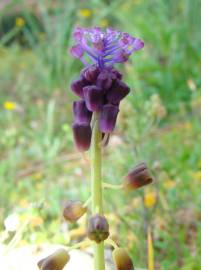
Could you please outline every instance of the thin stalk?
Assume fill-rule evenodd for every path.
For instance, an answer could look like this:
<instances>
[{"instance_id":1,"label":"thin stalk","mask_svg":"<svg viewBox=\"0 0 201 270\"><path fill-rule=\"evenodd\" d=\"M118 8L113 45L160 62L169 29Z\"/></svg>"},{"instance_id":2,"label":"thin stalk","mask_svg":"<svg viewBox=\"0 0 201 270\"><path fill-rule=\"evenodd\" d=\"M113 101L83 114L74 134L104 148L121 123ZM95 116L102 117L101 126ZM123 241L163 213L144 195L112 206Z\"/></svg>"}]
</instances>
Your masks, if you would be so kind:
<instances>
[{"instance_id":1,"label":"thin stalk","mask_svg":"<svg viewBox=\"0 0 201 270\"><path fill-rule=\"evenodd\" d=\"M103 206L102 187L102 183L101 162L101 147L100 143L102 138L102 135L99 129L98 122L99 115L95 112L94 119L94 124L92 133L91 148L91 187L92 209L92 213L93 215L98 214L103 215ZM94 270L105 270L104 249L104 241L99 244L95 243L94 246Z\"/></svg>"}]
</instances>

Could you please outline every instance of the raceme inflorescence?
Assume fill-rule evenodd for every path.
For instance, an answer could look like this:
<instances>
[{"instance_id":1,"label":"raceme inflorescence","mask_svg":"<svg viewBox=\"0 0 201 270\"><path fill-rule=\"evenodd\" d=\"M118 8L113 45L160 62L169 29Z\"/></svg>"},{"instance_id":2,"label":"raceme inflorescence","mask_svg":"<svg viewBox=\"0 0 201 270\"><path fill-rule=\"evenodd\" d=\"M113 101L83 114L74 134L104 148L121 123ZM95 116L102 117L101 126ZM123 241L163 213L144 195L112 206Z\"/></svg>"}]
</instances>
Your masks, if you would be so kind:
<instances>
[{"instance_id":1,"label":"raceme inflorescence","mask_svg":"<svg viewBox=\"0 0 201 270\"><path fill-rule=\"evenodd\" d=\"M71 223L76 221L86 213L90 214L86 232L88 239L84 241L85 246L89 245L93 242L94 254L94 270L105 270L104 245L107 244L113 247L113 259L116 270L134 270L133 262L124 248L120 247L110 238L109 225L108 221L104 215L103 202L103 196L102 192L103 188L121 188L128 191L139 188L152 182L152 177L145 162L141 162L130 171L124 178L122 185L115 186L102 182L102 147L109 143L109 137L115 127L121 101L129 94L130 90L129 86L123 81L123 76L113 65L126 62L132 54L144 47L143 41L126 33L109 28L104 30L98 27L88 28L76 27L73 33L73 37L75 41L75 45L70 49L70 53L76 58L80 59L84 65L78 78L71 83L71 90L79 99L73 102L73 109L74 121L72 127L75 144L80 152L91 150L91 195L85 204L79 201L67 201L64 207L63 214L64 218ZM61 249L38 263L39 268L42 270L52 269L61 270L69 260L68 250L82 246L84 242L81 242L72 247Z\"/></svg>"}]
</instances>

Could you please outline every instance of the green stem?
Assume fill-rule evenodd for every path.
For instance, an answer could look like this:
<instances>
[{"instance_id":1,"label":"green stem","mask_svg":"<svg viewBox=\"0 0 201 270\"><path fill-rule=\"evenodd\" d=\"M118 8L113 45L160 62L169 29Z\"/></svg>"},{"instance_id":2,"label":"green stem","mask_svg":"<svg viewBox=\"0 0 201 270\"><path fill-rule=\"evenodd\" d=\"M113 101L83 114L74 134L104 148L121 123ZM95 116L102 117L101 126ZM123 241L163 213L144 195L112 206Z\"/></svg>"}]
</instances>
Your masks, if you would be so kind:
<instances>
[{"instance_id":1,"label":"green stem","mask_svg":"<svg viewBox=\"0 0 201 270\"><path fill-rule=\"evenodd\" d=\"M103 215L103 202L102 193L101 160L101 143L102 135L99 129L98 122L99 115L96 113L94 116L94 124L92 133L91 148L91 185L92 207L92 213L93 215L98 214ZM105 270L104 249L104 241L99 244L95 243L94 246L94 270Z\"/></svg>"}]
</instances>

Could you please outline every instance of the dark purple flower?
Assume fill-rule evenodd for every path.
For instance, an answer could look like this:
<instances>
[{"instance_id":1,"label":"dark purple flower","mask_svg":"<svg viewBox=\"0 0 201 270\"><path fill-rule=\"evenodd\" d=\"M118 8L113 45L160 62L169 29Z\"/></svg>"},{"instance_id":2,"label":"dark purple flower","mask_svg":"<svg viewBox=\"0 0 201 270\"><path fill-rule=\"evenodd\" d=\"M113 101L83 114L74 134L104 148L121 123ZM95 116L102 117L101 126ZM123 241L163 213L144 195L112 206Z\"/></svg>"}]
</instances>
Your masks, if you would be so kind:
<instances>
[{"instance_id":1,"label":"dark purple flower","mask_svg":"<svg viewBox=\"0 0 201 270\"><path fill-rule=\"evenodd\" d=\"M113 68L111 69L113 70L111 70L114 75L116 76L116 78L121 80L122 79L122 75L117 69Z\"/></svg>"},{"instance_id":2,"label":"dark purple flower","mask_svg":"<svg viewBox=\"0 0 201 270\"><path fill-rule=\"evenodd\" d=\"M122 81L120 80L116 80L115 82L109 91L108 90L107 96L107 100L112 103L115 104L119 104L120 101L130 92L130 88Z\"/></svg>"},{"instance_id":3,"label":"dark purple flower","mask_svg":"<svg viewBox=\"0 0 201 270\"><path fill-rule=\"evenodd\" d=\"M92 133L91 126L89 124L83 123L81 124L75 123L72 125L74 140L76 145L79 151L85 151L89 149L91 141L91 137Z\"/></svg>"},{"instance_id":4,"label":"dark purple flower","mask_svg":"<svg viewBox=\"0 0 201 270\"><path fill-rule=\"evenodd\" d=\"M71 90L78 96L82 98L84 97L83 92L83 87L87 85L86 79L85 81L83 78L79 78L81 79L74 80L71 84Z\"/></svg>"},{"instance_id":5,"label":"dark purple flower","mask_svg":"<svg viewBox=\"0 0 201 270\"><path fill-rule=\"evenodd\" d=\"M90 85L92 86L87 86L83 88L84 97L86 104L88 110L91 111L100 111L102 107L103 101L103 91L98 87L94 85Z\"/></svg>"},{"instance_id":6,"label":"dark purple flower","mask_svg":"<svg viewBox=\"0 0 201 270\"><path fill-rule=\"evenodd\" d=\"M119 110L119 108L118 107L111 104L108 104L103 106L100 116L100 121L99 123L101 132L105 133L109 133L112 132L115 126L117 117Z\"/></svg>"},{"instance_id":7,"label":"dark purple flower","mask_svg":"<svg viewBox=\"0 0 201 270\"><path fill-rule=\"evenodd\" d=\"M74 101L73 104L73 111L75 119L75 122L79 124L86 123L86 124L90 124L91 119L92 115L92 111L91 113L87 108L84 100L77 100L79 101Z\"/></svg>"},{"instance_id":8,"label":"dark purple flower","mask_svg":"<svg viewBox=\"0 0 201 270\"><path fill-rule=\"evenodd\" d=\"M105 69L98 75L97 80L97 87L98 85L101 89L106 90L108 90L112 85L113 81L116 79L116 75L112 72L106 69Z\"/></svg>"},{"instance_id":9,"label":"dark purple flower","mask_svg":"<svg viewBox=\"0 0 201 270\"><path fill-rule=\"evenodd\" d=\"M90 65L92 66L86 67L83 71L82 69L81 74L85 80L86 79L88 82L92 83L95 83L100 72L100 70L98 66L96 65Z\"/></svg>"},{"instance_id":10,"label":"dark purple flower","mask_svg":"<svg viewBox=\"0 0 201 270\"><path fill-rule=\"evenodd\" d=\"M143 48L144 44L140 39L133 37L127 33L120 32L111 28L104 30L98 27L90 28L86 28L76 27L73 34L76 44L71 50L72 55L79 58L85 65L86 63L83 57L83 53L87 54L91 59L95 63L101 68L114 65L115 63L119 63L127 61L130 55L134 52Z\"/></svg>"}]
</instances>

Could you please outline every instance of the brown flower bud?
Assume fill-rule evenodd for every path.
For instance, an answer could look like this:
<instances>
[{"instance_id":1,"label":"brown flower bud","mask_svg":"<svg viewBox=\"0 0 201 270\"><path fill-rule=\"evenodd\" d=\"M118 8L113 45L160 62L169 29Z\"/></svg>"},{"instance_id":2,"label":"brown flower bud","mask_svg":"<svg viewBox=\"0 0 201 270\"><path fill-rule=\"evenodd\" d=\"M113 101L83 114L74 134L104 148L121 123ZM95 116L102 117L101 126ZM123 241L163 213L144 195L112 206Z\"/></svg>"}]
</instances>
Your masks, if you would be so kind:
<instances>
[{"instance_id":1,"label":"brown flower bud","mask_svg":"<svg viewBox=\"0 0 201 270\"><path fill-rule=\"evenodd\" d=\"M134 267L131 259L127 253L124 248L115 248L112 253L115 266L115 269L118 270L134 270Z\"/></svg>"},{"instance_id":2,"label":"brown flower bud","mask_svg":"<svg viewBox=\"0 0 201 270\"><path fill-rule=\"evenodd\" d=\"M65 219L66 220L72 223L76 222L76 221L86 213L87 209L86 207L83 207L82 203L79 201L75 201L69 200L71 201L67 201L64 206L63 215Z\"/></svg>"},{"instance_id":3,"label":"brown flower bud","mask_svg":"<svg viewBox=\"0 0 201 270\"><path fill-rule=\"evenodd\" d=\"M123 184L125 189L130 190L139 188L145 185L146 185L150 184L153 180L152 176L151 176L149 171L145 162L141 162L128 173L124 178L124 182Z\"/></svg>"},{"instance_id":4,"label":"brown flower bud","mask_svg":"<svg viewBox=\"0 0 201 270\"><path fill-rule=\"evenodd\" d=\"M43 259L38 262L38 266L40 270L62 270L66 264L67 264L70 259L70 257L66 250L62 248L61 248L49 256Z\"/></svg>"},{"instance_id":5,"label":"brown flower bud","mask_svg":"<svg viewBox=\"0 0 201 270\"><path fill-rule=\"evenodd\" d=\"M97 243L101 243L99 242L103 241L108 238L109 234L109 225L106 218L103 216L97 214L91 217L90 218L88 224L87 234L89 239L92 240L93 240Z\"/></svg>"}]
</instances>

